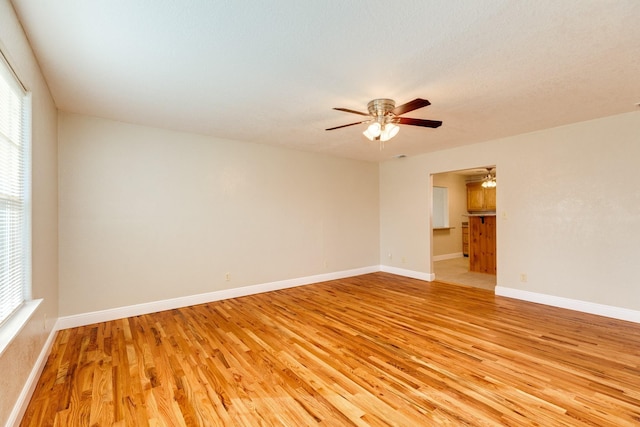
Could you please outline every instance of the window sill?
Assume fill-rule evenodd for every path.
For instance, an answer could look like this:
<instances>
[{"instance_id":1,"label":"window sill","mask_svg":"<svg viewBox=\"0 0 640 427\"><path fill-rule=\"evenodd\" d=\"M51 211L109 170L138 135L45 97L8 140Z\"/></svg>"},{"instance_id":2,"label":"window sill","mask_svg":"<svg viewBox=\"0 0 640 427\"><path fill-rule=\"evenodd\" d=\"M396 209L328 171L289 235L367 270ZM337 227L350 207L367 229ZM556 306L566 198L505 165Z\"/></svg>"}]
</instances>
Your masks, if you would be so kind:
<instances>
[{"instance_id":1,"label":"window sill","mask_svg":"<svg viewBox=\"0 0 640 427\"><path fill-rule=\"evenodd\" d=\"M41 303L42 299L26 301L22 307L9 318L0 328L0 357L6 349L27 323Z\"/></svg>"}]
</instances>

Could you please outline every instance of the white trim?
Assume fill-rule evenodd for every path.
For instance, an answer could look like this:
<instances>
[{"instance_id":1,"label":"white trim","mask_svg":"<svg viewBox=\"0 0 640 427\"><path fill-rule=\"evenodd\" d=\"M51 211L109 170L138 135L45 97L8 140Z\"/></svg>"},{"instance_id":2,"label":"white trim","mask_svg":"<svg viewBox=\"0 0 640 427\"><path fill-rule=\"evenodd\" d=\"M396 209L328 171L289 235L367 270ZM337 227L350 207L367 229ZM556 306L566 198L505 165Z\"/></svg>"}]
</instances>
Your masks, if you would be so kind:
<instances>
[{"instance_id":1,"label":"white trim","mask_svg":"<svg viewBox=\"0 0 640 427\"><path fill-rule=\"evenodd\" d=\"M380 271L398 275L427 281L431 281L435 280L435 273L427 273L410 270L389 266L380 265Z\"/></svg>"},{"instance_id":2,"label":"white trim","mask_svg":"<svg viewBox=\"0 0 640 427\"><path fill-rule=\"evenodd\" d=\"M632 322L640 323L640 311L578 300L527 291L500 286L496 286L495 291L495 295L501 296L568 309Z\"/></svg>"},{"instance_id":3,"label":"white trim","mask_svg":"<svg viewBox=\"0 0 640 427\"><path fill-rule=\"evenodd\" d=\"M461 258L463 257L463 253L461 252L457 252L459 253L453 253L434 256L432 258L433 262L440 261L451 259Z\"/></svg>"},{"instance_id":4,"label":"white trim","mask_svg":"<svg viewBox=\"0 0 640 427\"><path fill-rule=\"evenodd\" d=\"M57 330L88 325L95 323L135 316L215 301L244 296L315 283L371 273L380 271L379 266L370 266L361 268L304 277L223 290L200 294L192 295L116 308L61 317L57 321L56 326Z\"/></svg>"},{"instance_id":5,"label":"white trim","mask_svg":"<svg viewBox=\"0 0 640 427\"><path fill-rule=\"evenodd\" d=\"M6 423L6 427L12 426L17 427L20 423L25 413L39 379L45 366L50 352L53 345L57 330L55 325L50 332L48 337L36 361L8 418Z\"/></svg>"},{"instance_id":6,"label":"white trim","mask_svg":"<svg viewBox=\"0 0 640 427\"><path fill-rule=\"evenodd\" d=\"M36 300L32 300L26 301L15 313L14 312L0 328L0 355L2 355L6 349L13 340L20 332L29 321L43 300L41 298Z\"/></svg>"}]
</instances>

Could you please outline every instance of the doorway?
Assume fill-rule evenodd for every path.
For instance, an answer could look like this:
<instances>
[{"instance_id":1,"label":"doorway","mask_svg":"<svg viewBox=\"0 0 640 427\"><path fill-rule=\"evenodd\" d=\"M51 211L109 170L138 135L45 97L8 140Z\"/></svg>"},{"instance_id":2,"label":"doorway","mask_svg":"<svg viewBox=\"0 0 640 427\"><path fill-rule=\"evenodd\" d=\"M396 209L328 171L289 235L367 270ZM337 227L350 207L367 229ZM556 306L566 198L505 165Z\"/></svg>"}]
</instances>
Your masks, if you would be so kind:
<instances>
[{"instance_id":1,"label":"doorway","mask_svg":"<svg viewBox=\"0 0 640 427\"><path fill-rule=\"evenodd\" d=\"M435 280L452 284L494 290L496 285L496 275L472 270L479 270L475 266L495 263L495 226L493 230L493 253L486 252L488 234L471 236L471 222L474 226L474 233L478 233L477 223L491 223L495 218L495 188L487 192L487 204L477 206L478 200L477 188L483 189L482 182L490 173L495 179L496 167L489 166L435 174L432 175L432 195L433 187L445 188L447 193L447 227L440 227L441 220L436 224L432 220L432 270L435 274ZM432 199L432 216L443 209L437 200ZM473 199L471 204L468 203L468 192L471 192ZM493 256L493 260L486 260L487 256ZM482 229L484 233L492 232Z\"/></svg>"}]
</instances>

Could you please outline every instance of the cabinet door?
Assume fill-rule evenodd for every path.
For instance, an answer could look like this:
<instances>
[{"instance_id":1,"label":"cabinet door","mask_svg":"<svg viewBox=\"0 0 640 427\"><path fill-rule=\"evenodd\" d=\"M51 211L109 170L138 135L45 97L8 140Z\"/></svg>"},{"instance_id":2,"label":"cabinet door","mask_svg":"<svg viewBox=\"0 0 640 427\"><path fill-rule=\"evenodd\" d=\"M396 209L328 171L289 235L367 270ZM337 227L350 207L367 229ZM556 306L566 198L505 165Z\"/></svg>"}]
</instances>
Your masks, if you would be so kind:
<instances>
[{"instance_id":1,"label":"cabinet door","mask_svg":"<svg viewBox=\"0 0 640 427\"><path fill-rule=\"evenodd\" d=\"M467 210L470 212L484 211L484 189L481 185L481 183L467 183Z\"/></svg>"},{"instance_id":2,"label":"cabinet door","mask_svg":"<svg viewBox=\"0 0 640 427\"><path fill-rule=\"evenodd\" d=\"M467 184L467 210L470 212L477 212L496 211L496 188L483 188L481 182L473 182Z\"/></svg>"},{"instance_id":3,"label":"cabinet door","mask_svg":"<svg viewBox=\"0 0 640 427\"><path fill-rule=\"evenodd\" d=\"M492 188L485 188L484 191L484 204L485 210L490 211L495 211L496 209L496 188L494 187Z\"/></svg>"}]
</instances>

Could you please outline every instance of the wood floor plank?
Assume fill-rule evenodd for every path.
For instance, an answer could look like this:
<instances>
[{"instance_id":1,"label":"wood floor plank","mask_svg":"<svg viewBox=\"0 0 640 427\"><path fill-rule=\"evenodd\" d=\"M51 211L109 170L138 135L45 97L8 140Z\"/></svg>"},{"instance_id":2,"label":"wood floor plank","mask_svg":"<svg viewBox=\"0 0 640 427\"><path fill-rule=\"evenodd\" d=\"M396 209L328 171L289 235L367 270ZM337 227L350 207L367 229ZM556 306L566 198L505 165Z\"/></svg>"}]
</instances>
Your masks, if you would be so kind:
<instances>
[{"instance_id":1,"label":"wood floor plank","mask_svg":"<svg viewBox=\"0 0 640 427\"><path fill-rule=\"evenodd\" d=\"M377 273L156 313L60 331L21 425L26 426L359 426L471 425L506 426L546 425L563 426L640 426L640 325L496 296L492 292L435 282L430 283L384 273Z\"/></svg>"}]
</instances>

